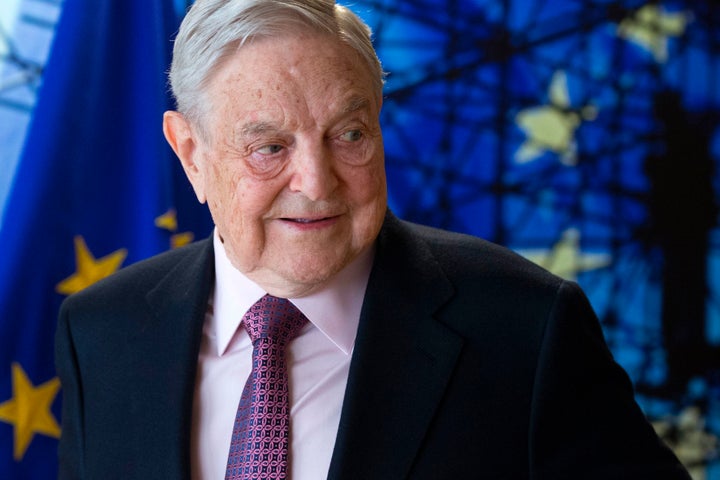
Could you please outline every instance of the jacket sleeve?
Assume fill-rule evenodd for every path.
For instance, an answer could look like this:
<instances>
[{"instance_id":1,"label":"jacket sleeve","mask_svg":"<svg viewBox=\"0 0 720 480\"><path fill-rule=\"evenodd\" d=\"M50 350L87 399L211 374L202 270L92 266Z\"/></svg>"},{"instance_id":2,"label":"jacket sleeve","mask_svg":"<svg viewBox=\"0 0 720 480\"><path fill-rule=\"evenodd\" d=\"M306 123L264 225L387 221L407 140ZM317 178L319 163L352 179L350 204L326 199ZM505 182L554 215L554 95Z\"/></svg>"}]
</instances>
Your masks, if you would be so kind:
<instances>
[{"instance_id":1,"label":"jacket sleeve","mask_svg":"<svg viewBox=\"0 0 720 480\"><path fill-rule=\"evenodd\" d=\"M689 476L672 452L657 436L634 399L633 387L627 374L614 360L605 342L600 325L585 296L575 283L565 282L560 287L547 324L540 353L532 403L530 438L530 467L532 480L586 479L591 480L651 478L655 480L690 480Z\"/></svg>"},{"instance_id":2,"label":"jacket sleeve","mask_svg":"<svg viewBox=\"0 0 720 480\"><path fill-rule=\"evenodd\" d=\"M58 454L59 458L58 480L79 480L85 478L83 471L83 404L81 380L77 359L68 318L67 302L65 302L60 310L59 319L55 342L55 359L57 372L60 378L63 393L62 414L62 428Z\"/></svg>"}]
</instances>

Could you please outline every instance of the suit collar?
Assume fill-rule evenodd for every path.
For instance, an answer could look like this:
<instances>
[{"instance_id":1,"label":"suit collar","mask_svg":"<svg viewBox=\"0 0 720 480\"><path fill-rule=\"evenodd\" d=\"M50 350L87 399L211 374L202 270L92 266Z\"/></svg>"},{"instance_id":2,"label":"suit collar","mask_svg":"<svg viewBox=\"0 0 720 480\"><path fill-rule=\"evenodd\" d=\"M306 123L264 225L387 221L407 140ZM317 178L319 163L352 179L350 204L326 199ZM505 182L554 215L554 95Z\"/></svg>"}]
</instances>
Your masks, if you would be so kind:
<instances>
[{"instance_id":1,"label":"suit collar","mask_svg":"<svg viewBox=\"0 0 720 480\"><path fill-rule=\"evenodd\" d=\"M364 303L342 411L339 429L328 478L406 478L434 414L441 400L462 346L462 339L434 318L434 313L453 296L453 288L426 244L410 231L409 227L389 213L378 239L377 252Z\"/></svg>"},{"instance_id":2,"label":"suit collar","mask_svg":"<svg viewBox=\"0 0 720 480\"><path fill-rule=\"evenodd\" d=\"M188 320L192 318L197 320L197 316L203 317L207 306L207 302L214 283L214 254L212 244L212 236L206 239L186 247L188 253L180 258L176 265L161 279L153 290L149 291L146 297L149 305L155 310L158 318L162 318L169 313L180 315Z\"/></svg>"}]
</instances>

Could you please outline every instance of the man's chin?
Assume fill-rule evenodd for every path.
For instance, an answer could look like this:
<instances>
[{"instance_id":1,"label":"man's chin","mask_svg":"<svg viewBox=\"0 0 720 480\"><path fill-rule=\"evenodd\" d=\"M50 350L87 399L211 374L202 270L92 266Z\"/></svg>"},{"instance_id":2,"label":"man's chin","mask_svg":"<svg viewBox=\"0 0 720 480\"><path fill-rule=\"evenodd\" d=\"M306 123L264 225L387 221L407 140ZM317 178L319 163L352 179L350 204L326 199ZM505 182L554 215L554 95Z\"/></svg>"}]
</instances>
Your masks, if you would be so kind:
<instances>
[{"instance_id":1,"label":"man's chin","mask_svg":"<svg viewBox=\"0 0 720 480\"><path fill-rule=\"evenodd\" d=\"M327 254L319 254L310 259L306 253L303 257L303 262L296 259L287 260L274 271L278 286L283 285L286 290L291 291L296 293L285 297L295 298L312 294L325 287L337 273L341 271L349 262L347 261L332 261Z\"/></svg>"}]
</instances>

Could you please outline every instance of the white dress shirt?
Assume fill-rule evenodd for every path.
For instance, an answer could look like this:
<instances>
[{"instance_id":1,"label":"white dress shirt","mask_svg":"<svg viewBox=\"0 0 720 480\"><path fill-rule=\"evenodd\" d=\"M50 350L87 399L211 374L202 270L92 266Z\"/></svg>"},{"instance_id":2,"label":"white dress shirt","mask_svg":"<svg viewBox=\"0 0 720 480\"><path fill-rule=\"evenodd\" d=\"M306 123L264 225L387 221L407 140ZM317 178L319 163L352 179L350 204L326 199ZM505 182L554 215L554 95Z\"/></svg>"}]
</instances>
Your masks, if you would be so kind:
<instances>
[{"instance_id":1,"label":"white dress shirt","mask_svg":"<svg viewBox=\"0 0 720 480\"><path fill-rule=\"evenodd\" d=\"M369 250L340 272L324 289L309 296L290 300L310 321L289 345L287 351L291 413L290 470L292 480L316 480L326 478L336 438L352 352L364 295L372 264L373 252ZM204 323L195 390L192 425L192 479L197 480L223 480L235 416L240 396L251 370L252 345L249 336L240 324L244 313L267 292L232 267L216 231L214 241L216 278L215 285Z\"/></svg>"}]
</instances>

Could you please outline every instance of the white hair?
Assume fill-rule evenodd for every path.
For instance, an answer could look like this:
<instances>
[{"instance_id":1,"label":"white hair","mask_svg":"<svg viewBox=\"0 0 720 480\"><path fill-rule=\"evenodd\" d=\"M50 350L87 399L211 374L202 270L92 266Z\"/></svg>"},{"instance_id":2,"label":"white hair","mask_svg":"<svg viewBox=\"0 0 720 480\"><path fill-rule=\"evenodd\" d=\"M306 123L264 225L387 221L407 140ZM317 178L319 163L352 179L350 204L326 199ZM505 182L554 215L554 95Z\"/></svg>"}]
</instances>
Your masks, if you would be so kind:
<instances>
[{"instance_id":1,"label":"white hair","mask_svg":"<svg viewBox=\"0 0 720 480\"><path fill-rule=\"evenodd\" d=\"M384 76L380 62L372 45L370 28L350 10L345 7L335 4L334 0L197 0L190 9L182 23L174 43L173 58L169 75L170 84L178 111L202 130L201 119L204 115L204 93L212 76L226 58L251 39L280 35L292 28L308 28L334 36L354 49L366 63L372 74L379 97L382 93Z\"/></svg>"}]
</instances>

